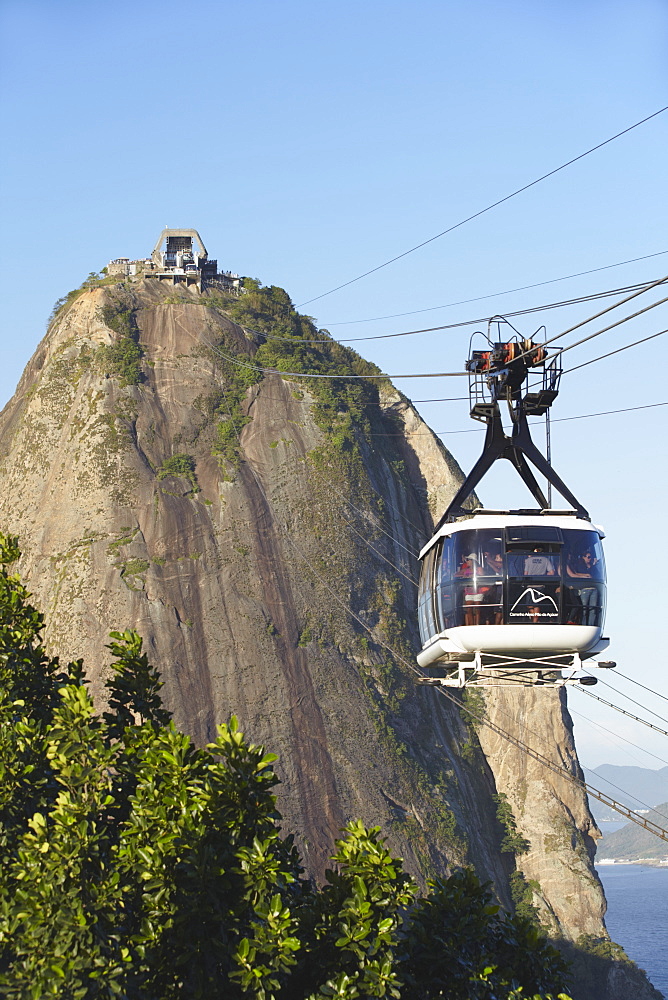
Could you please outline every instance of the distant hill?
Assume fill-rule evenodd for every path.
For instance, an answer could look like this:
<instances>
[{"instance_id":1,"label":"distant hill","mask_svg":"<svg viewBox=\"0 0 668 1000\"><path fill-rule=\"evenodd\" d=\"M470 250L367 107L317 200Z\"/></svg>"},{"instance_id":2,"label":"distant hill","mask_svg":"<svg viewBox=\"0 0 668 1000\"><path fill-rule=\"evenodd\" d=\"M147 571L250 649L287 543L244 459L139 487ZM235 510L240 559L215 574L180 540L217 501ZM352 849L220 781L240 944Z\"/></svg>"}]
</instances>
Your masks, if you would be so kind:
<instances>
[{"instance_id":1,"label":"distant hill","mask_svg":"<svg viewBox=\"0 0 668 1000\"><path fill-rule=\"evenodd\" d=\"M656 770L637 766L624 766L609 764L603 764L593 770L596 777L592 782L596 787L624 805L634 810L642 807L641 802L652 808L668 800L668 766ZM597 822L620 819L619 815L609 808L596 800L590 800L590 807Z\"/></svg>"},{"instance_id":2,"label":"distant hill","mask_svg":"<svg viewBox=\"0 0 668 1000\"><path fill-rule=\"evenodd\" d=\"M668 858L668 842L664 841L652 833L631 822L620 829L602 838L597 844L597 860L612 858L616 860L624 860L633 861L643 859L659 859ZM646 814L646 818L664 828L668 828L668 801L662 803Z\"/></svg>"}]
</instances>

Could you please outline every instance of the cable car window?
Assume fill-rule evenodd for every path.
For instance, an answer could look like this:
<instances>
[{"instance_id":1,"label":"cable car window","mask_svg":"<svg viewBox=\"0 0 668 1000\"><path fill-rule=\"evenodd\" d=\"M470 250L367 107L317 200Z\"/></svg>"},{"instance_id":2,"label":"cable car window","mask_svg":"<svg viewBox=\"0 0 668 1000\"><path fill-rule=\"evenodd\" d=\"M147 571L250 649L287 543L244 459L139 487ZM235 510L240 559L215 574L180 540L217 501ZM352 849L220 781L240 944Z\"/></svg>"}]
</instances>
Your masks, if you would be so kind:
<instances>
[{"instance_id":1,"label":"cable car window","mask_svg":"<svg viewBox=\"0 0 668 1000\"><path fill-rule=\"evenodd\" d=\"M563 536L561 529L549 525L513 526L506 529L508 577L507 598L507 624L560 624L562 612L562 598L561 575Z\"/></svg>"},{"instance_id":2,"label":"cable car window","mask_svg":"<svg viewBox=\"0 0 668 1000\"><path fill-rule=\"evenodd\" d=\"M561 543L543 543L526 540L520 544L515 542L508 552L508 573L510 578L541 578L560 577L561 569Z\"/></svg>"},{"instance_id":3,"label":"cable car window","mask_svg":"<svg viewBox=\"0 0 668 1000\"><path fill-rule=\"evenodd\" d=\"M601 541L597 532L581 530L564 531L565 538L564 555L564 623L602 627L605 610L605 568Z\"/></svg>"},{"instance_id":4,"label":"cable car window","mask_svg":"<svg viewBox=\"0 0 668 1000\"><path fill-rule=\"evenodd\" d=\"M592 583L587 586L564 586L563 624L586 625L602 627L605 610L605 586L600 583Z\"/></svg>"},{"instance_id":5,"label":"cable car window","mask_svg":"<svg viewBox=\"0 0 668 1000\"><path fill-rule=\"evenodd\" d=\"M534 544L546 543L561 544L563 541L563 534L561 529L557 527L549 525L532 525L530 526L511 526L506 529L506 535L509 547L519 544L525 544L529 547L533 547Z\"/></svg>"},{"instance_id":6,"label":"cable car window","mask_svg":"<svg viewBox=\"0 0 668 1000\"><path fill-rule=\"evenodd\" d=\"M483 530L458 532L453 538L454 544L453 576L455 583L452 594L454 618L457 625L480 625L501 624L503 620L503 596L504 542L500 530L482 529Z\"/></svg>"},{"instance_id":7,"label":"cable car window","mask_svg":"<svg viewBox=\"0 0 668 1000\"><path fill-rule=\"evenodd\" d=\"M440 626L443 629L454 627L457 623L455 609L455 589L452 582L455 570L455 542L452 536L444 538L441 556L441 570L439 594Z\"/></svg>"},{"instance_id":8,"label":"cable car window","mask_svg":"<svg viewBox=\"0 0 668 1000\"><path fill-rule=\"evenodd\" d=\"M424 558L420 578L418 592L418 617L421 639L424 645L436 632L432 599L432 590L433 576L436 547L432 548Z\"/></svg>"},{"instance_id":9,"label":"cable car window","mask_svg":"<svg viewBox=\"0 0 668 1000\"><path fill-rule=\"evenodd\" d=\"M605 568L601 541L599 536L596 532L580 530L571 530L564 532L565 538L564 554L565 558L565 578L570 579L591 579L605 581Z\"/></svg>"},{"instance_id":10,"label":"cable car window","mask_svg":"<svg viewBox=\"0 0 668 1000\"><path fill-rule=\"evenodd\" d=\"M440 540L435 547L434 591L434 599L433 603L435 614L435 626L437 632L441 632L443 628L442 591L442 585L443 563L442 558L443 540Z\"/></svg>"}]
</instances>

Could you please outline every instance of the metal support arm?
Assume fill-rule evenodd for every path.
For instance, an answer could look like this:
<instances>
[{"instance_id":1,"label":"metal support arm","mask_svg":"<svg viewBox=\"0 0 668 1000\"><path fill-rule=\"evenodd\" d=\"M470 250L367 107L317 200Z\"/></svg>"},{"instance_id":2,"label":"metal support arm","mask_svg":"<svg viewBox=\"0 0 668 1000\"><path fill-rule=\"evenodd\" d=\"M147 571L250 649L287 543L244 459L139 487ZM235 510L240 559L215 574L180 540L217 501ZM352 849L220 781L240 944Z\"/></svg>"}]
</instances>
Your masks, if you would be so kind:
<instances>
[{"instance_id":1,"label":"metal support arm","mask_svg":"<svg viewBox=\"0 0 668 1000\"><path fill-rule=\"evenodd\" d=\"M495 402L491 413L486 416L487 430L482 454L466 478L434 530L456 517L469 513L463 506L494 462L501 458L510 460L542 510L548 507L547 501L528 463L527 458L576 511L579 517L589 521L589 514L571 492L533 442L526 415L520 403L513 415L513 429L510 437L504 432L498 402Z\"/></svg>"}]
</instances>

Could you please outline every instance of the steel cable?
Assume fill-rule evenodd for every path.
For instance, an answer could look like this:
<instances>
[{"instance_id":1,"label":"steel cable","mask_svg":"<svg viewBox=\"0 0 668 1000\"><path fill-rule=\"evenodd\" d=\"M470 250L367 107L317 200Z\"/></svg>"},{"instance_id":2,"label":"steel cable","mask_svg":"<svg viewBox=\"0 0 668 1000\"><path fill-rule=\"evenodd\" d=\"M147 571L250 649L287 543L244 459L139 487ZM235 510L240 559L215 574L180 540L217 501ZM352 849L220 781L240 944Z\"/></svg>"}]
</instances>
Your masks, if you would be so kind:
<instances>
[{"instance_id":1,"label":"steel cable","mask_svg":"<svg viewBox=\"0 0 668 1000\"><path fill-rule=\"evenodd\" d=\"M376 272L461 227L554 175L587 156L668 110L666 106L612 136L559 166L517 189L509 194L446 229L441 232L377 266L325 292L304 301L300 306L319 300Z\"/></svg>"},{"instance_id":2,"label":"steel cable","mask_svg":"<svg viewBox=\"0 0 668 1000\"><path fill-rule=\"evenodd\" d=\"M477 302L543 286L606 270L649 259L666 254L668 250L666 250L619 262L613 264L595 268L561 277L501 291L437 306L424 308L400 313L368 318L345 321L323 322L323 327L327 328L340 325L355 325L368 322L375 322L428 312Z\"/></svg>"}]
</instances>

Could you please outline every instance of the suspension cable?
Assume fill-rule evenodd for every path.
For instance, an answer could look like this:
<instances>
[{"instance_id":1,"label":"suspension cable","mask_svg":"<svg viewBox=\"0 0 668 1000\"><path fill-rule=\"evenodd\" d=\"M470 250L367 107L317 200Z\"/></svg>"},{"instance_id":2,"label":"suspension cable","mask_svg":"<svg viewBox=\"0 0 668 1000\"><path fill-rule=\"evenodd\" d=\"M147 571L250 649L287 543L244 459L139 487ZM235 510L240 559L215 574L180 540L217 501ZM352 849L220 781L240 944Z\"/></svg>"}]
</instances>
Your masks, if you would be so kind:
<instances>
[{"instance_id":1,"label":"suspension cable","mask_svg":"<svg viewBox=\"0 0 668 1000\"><path fill-rule=\"evenodd\" d=\"M668 328L617 349L566 370L561 374L568 374L587 366L631 348L642 344L668 333Z\"/></svg>"},{"instance_id":2,"label":"suspension cable","mask_svg":"<svg viewBox=\"0 0 668 1000\"><path fill-rule=\"evenodd\" d=\"M624 742L659 761L664 764L668 765L668 761L649 751L618 733L611 730L590 718L577 711L569 706L570 715L574 715L604 732L612 736L617 740L621 740Z\"/></svg>"},{"instance_id":3,"label":"suspension cable","mask_svg":"<svg viewBox=\"0 0 668 1000\"><path fill-rule=\"evenodd\" d=\"M576 688L586 695L608 706L634 720L663 735L668 736L668 731L664 730L650 722L635 715L607 700L581 687Z\"/></svg>"},{"instance_id":4,"label":"suspension cable","mask_svg":"<svg viewBox=\"0 0 668 1000\"><path fill-rule=\"evenodd\" d=\"M319 339L309 339L293 336L279 336L249 329L249 331L262 337L267 340L274 340L295 343L295 341L306 344L336 344L340 345L365 341L391 339L441 331L456 329L461 327L480 324L488 321L488 315L469 320L388 334L381 334L352 338L336 338L330 337ZM633 291L642 290L651 286L651 282L648 281L550 303L535 307L527 308L503 314L504 318L523 316L596 300Z\"/></svg>"},{"instance_id":5,"label":"suspension cable","mask_svg":"<svg viewBox=\"0 0 668 1000\"><path fill-rule=\"evenodd\" d=\"M364 543L371 550L380 558L389 565L397 572L416 587L418 585L416 580L398 567L388 558L385 556L367 539L355 528L353 524L344 518L346 524Z\"/></svg>"},{"instance_id":6,"label":"suspension cable","mask_svg":"<svg viewBox=\"0 0 668 1000\"><path fill-rule=\"evenodd\" d=\"M668 719L665 718L624 693L610 683L599 678L600 683L610 688L614 691L644 710L648 712L663 722L668 723Z\"/></svg>"},{"instance_id":7,"label":"suspension cable","mask_svg":"<svg viewBox=\"0 0 668 1000\"><path fill-rule=\"evenodd\" d=\"M598 318L623 305L652 289L668 281L667 275L647 285L642 289L611 305L574 325L566 330L544 341L540 346L544 347L556 341ZM583 342L631 319L632 319L667 300L663 299L627 317L589 337L582 340L578 344ZM519 354L516 360L531 354L535 348L531 348Z\"/></svg>"},{"instance_id":8,"label":"suspension cable","mask_svg":"<svg viewBox=\"0 0 668 1000\"><path fill-rule=\"evenodd\" d=\"M346 499L345 503L358 513L362 518L373 517L374 527L388 537L393 542L415 559L418 559L419 553L411 549L404 545L390 533L383 529L380 523L380 519L372 512L366 512L357 507L351 501ZM339 493L340 497L343 495Z\"/></svg>"},{"instance_id":9,"label":"suspension cable","mask_svg":"<svg viewBox=\"0 0 668 1000\"><path fill-rule=\"evenodd\" d=\"M668 701L668 697L644 685L635 679L629 676L624 674L617 670L615 670L615 675L621 677L626 680L637 685L647 691L664 700Z\"/></svg>"},{"instance_id":10,"label":"suspension cable","mask_svg":"<svg viewBox=\"0 0 668 1000\"><path fill-rule=\"evenodd\" d=\"M490 211L559 172L648 121L668 110L666 106L607 139L507 195L423 242L371 269L325 292L306 300L301 305L309 304L329 295L362 279L395 262Z\"/></svg>"},{"instance_id":11,"label":"suspension cable","mask_svg":"<svg viewBox=\"0 0 668 1000\"><path fill-rule=\"evenodd\" d=\"M601 335L661 305L665 304L668 300L668 296L659 300L630 315L623 318L594 333L587 336L560 349L553 354L549 355L544 359L546 363L553 358L559 356L576 347L580 346L584 343Z\"/></svg>"},{"instance_id":12,"label":"suspension cable","mask_svg":"<svg viewBox=\"0 0 668 1000\"><path fill-rule=\"evenodd\" d=\"M495 298L571 279L649 259L666 254L668 250L666 250L600 267L595 268L561 277L484 295L465 300L461 300L440 305L395 314L345 321L332 321L323 323L324 327L344 325L357 325L363 323L380 321L397 318L469 304L491 298Z\"/></svg>"},{"instance_id":13,"label":"suspension cable","mask_svg":"<svg viewBox=\"0 0 668 1000\"><path fill-rule=\"evenodd\" d=\"M651 404L645 404L640 406L623 408L611 411L604 411L561 418L552 418L551 423L577 420L608 415L612 415L646 409L660 407L668 405L668 401ZM439 436L452 434L473 433L485 433L485 428L471 428L456 430L433 431L429 428L424 431L416 431L410 432L410 437L430 434ZM371 436L394 437L402 437L406 435L399 432L369 432Z\"/></svg>"}]
</instances>

